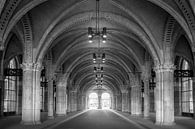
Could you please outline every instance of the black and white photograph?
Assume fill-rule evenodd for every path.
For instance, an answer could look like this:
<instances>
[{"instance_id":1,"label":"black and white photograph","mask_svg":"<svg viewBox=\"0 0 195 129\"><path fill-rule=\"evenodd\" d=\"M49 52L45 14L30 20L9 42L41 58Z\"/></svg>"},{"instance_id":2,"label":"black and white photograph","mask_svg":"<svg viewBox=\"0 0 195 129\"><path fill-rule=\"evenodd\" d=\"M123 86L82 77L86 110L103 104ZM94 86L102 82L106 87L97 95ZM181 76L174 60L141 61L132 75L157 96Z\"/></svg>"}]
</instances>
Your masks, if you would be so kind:
<instances>
[{"instance_id":1,"label":"black and white photograph","mask_svg":"<svg viewBox=\"0 0 195 129\"><path fill-rule=\"evenodd\" d=\"M195 129L195 0L0 0L0 129Z\"/></svg>"}]
</instances>

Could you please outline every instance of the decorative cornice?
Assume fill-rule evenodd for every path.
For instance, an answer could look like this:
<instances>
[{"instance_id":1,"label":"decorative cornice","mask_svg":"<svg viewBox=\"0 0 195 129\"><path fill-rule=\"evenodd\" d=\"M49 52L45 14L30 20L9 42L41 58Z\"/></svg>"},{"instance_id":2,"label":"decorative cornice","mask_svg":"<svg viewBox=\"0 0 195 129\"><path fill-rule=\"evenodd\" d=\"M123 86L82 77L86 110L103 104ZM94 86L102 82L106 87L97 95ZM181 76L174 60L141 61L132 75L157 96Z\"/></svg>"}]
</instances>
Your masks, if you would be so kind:
<instances>
[{"instance_id":1,"label":"decorative cornice","mask_svg":"<svg viewBox=\"0 0 195 129\"><path fill-rule=\"evenodd\" d=\"M41 71L42 67L40 63L23 63L22 62L21 67L23 70L24 71Z\"/></svg>"},{"instance_id":2,"label":"decorative cornice","mask_svg":"<svg viewBox=\"0 0 195 129\"><path fill-rule=\"evenodd\" d=\"M5 31L10 20L14 12L14 11L20 2L22 0L8 0L10 1L6 4L8 5L5 5L4 9L1 14L0 17L0 37L2 37L4 33L4 31Z\"/></svg>"},{"instance_id":3,"label":"decorative cornice","mask_svg":"<svg viewBox=\"0 0 195 129\"><path fill-rule=\"evenodd\" d=\"M158 65L154 67L154 69L156 73L165 72L174 72L174 71L176 68L174 64L165 64L161 65Z\"/></svg>"},{"instance_id":4,"label":"decorative cornice","mask_svg":"<svg viewBox=\"0 0 195 129\"><path fill-rule=\"evenodd\" d=\"M181 10L182 11L185 18L187 22L191 29L192 28L194 31L195 29L195 19L193 11L192 11L190 6L186 0L175 0L175 2L176 2L178 6Z\"/></svg>"}]
</instances>

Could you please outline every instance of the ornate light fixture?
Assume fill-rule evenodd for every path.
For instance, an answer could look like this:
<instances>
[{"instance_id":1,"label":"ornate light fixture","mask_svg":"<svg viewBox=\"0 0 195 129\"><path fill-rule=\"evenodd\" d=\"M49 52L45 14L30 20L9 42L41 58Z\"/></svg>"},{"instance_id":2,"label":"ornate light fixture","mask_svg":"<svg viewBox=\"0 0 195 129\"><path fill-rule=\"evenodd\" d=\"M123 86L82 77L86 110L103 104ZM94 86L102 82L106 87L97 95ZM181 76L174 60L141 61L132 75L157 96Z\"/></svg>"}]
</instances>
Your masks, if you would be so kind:
<instances>
[{"instance_id":1,"label":"ornate light fixture","mask_svg":"<svg viewBox=\"0 0 195 129\"><path fill-rule=\"evenodd\" d=\"M106 43L107 33L107 28L105 27L102 28L102 31L100 31L99 20L99 0L96 0L96 24L95 28L89 27L88 28L88 35L89 43L93 43L93 41L94 39L98 41L98 51L97 53L93 53L93 63L98 65L94 67L95 79L96 84L98 88L102 88L103 82L103 66L102 68L100 64L105 63L106 59L105 61L105 53L101 53L100 50L101 46L100 48L100 42L105 43ZM96 30L93 30L94 29Z\"/></svg>"},{"instance_id":2,"label":"ornate light fixture","mask_svg":"<svg viewBox=\"0 0 195 129\"><path fill-rule=\"evenodd\" d=\"M93 63L105 63L105 53L102 53L101 55L100 51L96 56L96 53L93 53Z\"/></svg>"},{"instance_id":3,"label":"ornate light fixture","mask_svg":"<svg viewBox=\"0 0 195 129\"><path fill-rule=\"evenodd\" d=\"M96 23L95 30L94 32L92 27L88 27L88 33L89 43L93 43L93 39L94 37L98 37L100 41L100 37L101 38L103 43L106 43L107 33L107 28L105 27L104 26L102 31L100 31L99 24L99 0L96 0Z\"/></svg>"}]
</instances>

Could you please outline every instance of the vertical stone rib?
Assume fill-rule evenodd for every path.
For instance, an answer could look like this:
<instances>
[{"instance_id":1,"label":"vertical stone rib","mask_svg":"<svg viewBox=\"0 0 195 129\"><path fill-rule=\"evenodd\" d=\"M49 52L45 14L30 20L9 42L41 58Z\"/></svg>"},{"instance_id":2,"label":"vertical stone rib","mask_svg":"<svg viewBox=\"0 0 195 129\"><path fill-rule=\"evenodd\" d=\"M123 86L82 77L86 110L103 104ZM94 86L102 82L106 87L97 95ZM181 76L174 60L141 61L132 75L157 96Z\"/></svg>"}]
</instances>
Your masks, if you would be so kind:
<instances>
[{"instance_id":1,"label":"vertical stone rib","mask_svg":"<svg viewBox=\"0 0 195 129\"><path fill-rule=\"evenodd\" d=\"M40 124L40 71L41 65L38 63L34 63L33 60L33 49L32 32L30 20L30 19L27 13L22 19L22 22L24 30L24 50L23 69L23 87L22 106L22 124Z\"/></svg>"},{"instance_id":2,"label":"vertical stone rib","mask_svg":"<svg viewBox=\"0 0 195 129\"><path fill-rule=\"evenodd\" d=\"M174 66L172 65L159 65L161 66L157 66L155 69L157 77L157 84L155 94L156 112L156 124L161 125L170 125L174 124L174 91L173 78Z\"/></svg>"}]
</instances>

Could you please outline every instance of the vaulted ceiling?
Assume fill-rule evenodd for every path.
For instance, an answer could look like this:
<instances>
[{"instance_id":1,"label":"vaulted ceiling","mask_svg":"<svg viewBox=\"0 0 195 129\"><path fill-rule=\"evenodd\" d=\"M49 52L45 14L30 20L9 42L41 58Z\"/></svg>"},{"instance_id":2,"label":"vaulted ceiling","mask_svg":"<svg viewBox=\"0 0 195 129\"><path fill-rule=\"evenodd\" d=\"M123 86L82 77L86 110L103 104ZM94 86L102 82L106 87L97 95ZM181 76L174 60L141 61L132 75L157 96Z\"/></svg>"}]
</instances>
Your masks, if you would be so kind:
<instances>
[{"instance_id":1,"label":"vaulted ceiling","mask_svg":"<svg viewBox=\"0 0 195 129\"><path fill-rule=\"evenodd\" d=\"M6 39L10 31L15 27L20 38L23 39L23 35L20 29L21 25L20 19L27 13L31 20L33 36L33 46L36 50L35 61L43 61L47 54L51 54L55 71L59 71L59 69L63 69L63 73L67 74L70 86L81 90L85 91L96 86L95 79L94 67L98 65L93 63L93 53L105 53L106 62L100 64L103 68L103 87L115 91L126 88L129 83L131 73L141 73L145 60L151 59L153 63L156 61L161 63L163 42L165 35L165 28L168 20L171 16L176 22L175 28L179 28L187 35L189 40L193 42L192 32L194 28L194 14L191 8L191 1L187 2L183 0L100 0L100 31L103 27L107 27L107 42L105 43L100 42L98 47L98 40L94 40L94 43L89 43L87 35L89 26L95 28L96 22L96 0L11 0L7 1L3 0L0 7L1 17L1 23L5 24L1 28L0 35L2 41ZM10 11L11 15L6 17L8 19L5 23L3 21L10 6L12 7Z\"/></svg>"}]
</instances>

